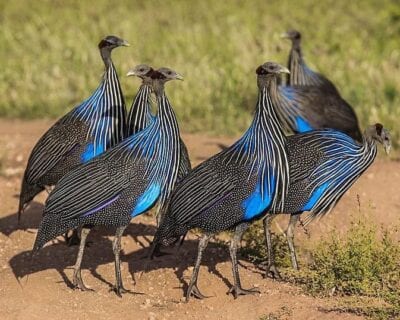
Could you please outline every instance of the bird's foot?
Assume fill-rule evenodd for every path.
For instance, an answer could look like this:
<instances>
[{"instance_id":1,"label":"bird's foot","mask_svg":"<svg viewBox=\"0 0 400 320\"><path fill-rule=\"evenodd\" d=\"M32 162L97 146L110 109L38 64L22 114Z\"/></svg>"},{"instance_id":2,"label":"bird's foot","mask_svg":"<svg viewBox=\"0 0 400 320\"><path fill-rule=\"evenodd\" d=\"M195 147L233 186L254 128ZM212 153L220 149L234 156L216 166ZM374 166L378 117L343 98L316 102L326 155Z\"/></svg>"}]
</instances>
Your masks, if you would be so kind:
<instances>
[{"instance_id":1,"label":"bird's foot","mask_svg":"<svg viewBox=\"0 0 400 320\"><path fill-rule=\"evenodd\" d=\"M258 288L244 289L240 286L236 285L233 285L229 290L227 294L228 294L232 293L235 299L237 299L239 295L244 295L255 294L260 293L260 290Z\"/></svg>"},{"instance_id":2,"label":"bird's foot","mask_svg":"<svg viewBox=\"0 0 400 320\"><path fill-rule=\"evenodd\" d=\"M263 277L266 278L270 277L271 278L277 280L282 280L282 278L277 268L274 263L267 265L265 273Z\"/></svg>"},{"instance_id":3,"label":"bird's foot","mask_svg":"<svg viewBox=\"0 0 400 320\"><path fill-rule=\"evenodd\" d=\"M81 278L81 277L76 274L74 274L73 283L74 289L78 289L82 291L91 291L93 292L94 290L86 286L83 282Z\"/></svg>"},{"instance_id":4,"label":"bird's foot","mask_svg":"<svg viewBox=\"0 0 400 320\"><path fill-rule=\"evenodd\" d=\"M123 287L122 283L121 285L116 285L111 288L111 290L115 292L116 293L118 297L122 298L122 294L128 293L130 294L134 294L136 293Z\"/></svg>"},{"instance_id":5,"label":"bird's foot","mask_svg":"<svg viewBox=\"0 0 400 320\"><path fill-rule=\"evenodd\" d=\"M186 302L188 302L191 296L193 296L198 299L202 299L209 298L209 296L206 296L201 293L197 286L197 284L190 284L186 294Z\"/></svg>"}]
</instances>

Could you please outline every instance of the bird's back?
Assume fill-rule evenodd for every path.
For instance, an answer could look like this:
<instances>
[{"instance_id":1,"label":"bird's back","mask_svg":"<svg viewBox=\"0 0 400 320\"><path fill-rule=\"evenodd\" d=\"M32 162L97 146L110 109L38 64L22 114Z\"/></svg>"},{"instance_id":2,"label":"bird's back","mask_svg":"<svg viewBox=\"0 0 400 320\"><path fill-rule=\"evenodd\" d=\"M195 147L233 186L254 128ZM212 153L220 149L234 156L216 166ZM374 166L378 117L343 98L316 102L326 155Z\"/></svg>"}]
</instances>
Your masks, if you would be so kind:
<instances>
[{"instance_id":1,"label":"bird's back","mask_svg":"<svg viewBox=\"0 0 400 320\"><path fill-rule=\"evenodd\" d=\"M317 130L311 132L290 136L287 141L288 155L290 170L290 181L288 193L283 212L288 213L297 213L310 210L313 217L324 214L330 210L363 172L365 171L372 162L376 154L376 146L370 144L365 141L361 144L341 132L333 130Z\"/></svg>"},{"instance_id":2,"label":"bird's back","mask_svg":"<svg viewBox=\"0 0 400 320\"><path fill-rule=\"evenodd\" d=\"M289 87L281 87L281 92L284 97L285 102L277 107L280 108L288 108L291 115L290 125L295 132L301 133L313 129L315 130L329 128L338 130L347 134L358 141L361 141L361 135L356 114L350 105L336 93L331 91L325 92L321 87L311 86L296 86ZM289 117L283 113L282 117Z\"/></svg>"}]
</instances>

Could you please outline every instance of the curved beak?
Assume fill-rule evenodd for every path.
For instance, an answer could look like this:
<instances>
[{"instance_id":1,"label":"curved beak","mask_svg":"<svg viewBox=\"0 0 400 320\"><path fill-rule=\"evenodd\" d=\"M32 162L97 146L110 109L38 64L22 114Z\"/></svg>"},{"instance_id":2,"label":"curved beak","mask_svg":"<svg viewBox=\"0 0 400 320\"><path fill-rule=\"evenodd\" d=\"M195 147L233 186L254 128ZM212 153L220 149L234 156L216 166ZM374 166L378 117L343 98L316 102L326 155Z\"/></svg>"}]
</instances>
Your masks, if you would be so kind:
<instances>
[{"instance_id":1,"label":"curved beak","mask_svg":"<svg viewBox=\"0 0 400 320\"><path fill-rule=\"evenodd\" d=\"M282 33L280 36L280 38L285 39L290 39L290 37L288 33L286 32Z\"/></svg>"},{"instance_id":2,"label":"curved beak","mask_svg":"<svg viewBox=\"0 0 400 320\"><path fill-rule=\"evenodd\" d=\"M132 69L128 71L126 75L127 77L132 76L136 76L136 72Z\"/></svg>"},{"instance_id":3,"label":"curved beak","mask_svg":"<svg viewBox=\"0 0 400 320\"><path fill-rule=\"evenodd\" d=\"M281 73L291 74L290 73L289 69L287 69L287 68L282 66L280 72Z\"/></svg>"},{"instance_id":4,"label":"curved beak","mask_svg":"<svg viewBox=\"0 0 400 320\"><path fill-rule=\"evenodd\" d=\"M175 79L183 81L184 79L184 78L181 74L177 73Z\"/></svg>"},{"instance_id":5,"label":"curved beak","mask_svg":"<svg viewBox=\"0 0 400 320\"><path fill-rule=\"evenodd\" d=\"M126 46L127 47L131 45L125 40L124 39L120 45L122 46Z\"/></svg>"}]
</instances>

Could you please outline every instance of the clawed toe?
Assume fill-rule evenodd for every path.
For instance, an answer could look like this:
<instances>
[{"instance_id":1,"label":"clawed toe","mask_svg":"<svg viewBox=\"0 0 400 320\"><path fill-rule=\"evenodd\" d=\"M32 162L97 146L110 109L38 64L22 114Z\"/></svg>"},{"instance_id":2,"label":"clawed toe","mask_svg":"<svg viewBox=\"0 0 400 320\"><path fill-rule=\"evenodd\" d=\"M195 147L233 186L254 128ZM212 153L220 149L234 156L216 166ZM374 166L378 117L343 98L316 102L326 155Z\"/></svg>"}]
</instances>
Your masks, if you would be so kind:
<instances>
[{"instance_id":1,"label":"clawed toe","mask_svg":"<svg viewBox=\"0 0 400 320\"><path fill-rule=\"evenodd\" d=\"M122 298L122 294L128 293L131 294L135 294L135 292L127 289L122 286L113 286L110 290L110 291L114 291L117 295L118 296Z\"/></svg>"},{"instance_id":2,"label":"clawed toe","mask_svg":"<svg viewBox=\"0 0 400 320\"><path fill-rule=\"evenodd\" d=\"M239 295L244 295L255 294L260 293L260 292L258 288L244 289L239 286L233 285L228 292L229 295L231 292L236 300Z\"/></svg>"},{"instance_id":3,"label":"clawed toe","mask_svg":"<svg viewBox=\"0 0 400 320\"><path fill-rule=\"evenodd\" d=\"M282 278L278 270L275 265L276 264L272 264L267 266L266 271L264 275L264 278L268 278L269 277L276 280L282 280Z\"/></svg>"},{"instance_id":4,"label":"clawed toe","mask_svg":"<svg viewBox=\"0 0 400 320\"><path fill-rule=\"evenodd\" d=\"M190 286L189 287L186 294L186 302L188 302L191 296L193 296L198 299L202 299L209 298L209 296L206 296L201 293L197 286L197 284L194 284Z\"/></svg>"},{"instance_id":5,"label":"clawed toe","mask_svg":"<svg viewBox=\"0 0 400 320\"><path fill-rule=\"evenodd\" d=\"M86 286L85 285L81 279L74 279L73 283L74 289L78 289L82 291L90 291L94 292L94 290Z\"/></svg>"}]
</instances>

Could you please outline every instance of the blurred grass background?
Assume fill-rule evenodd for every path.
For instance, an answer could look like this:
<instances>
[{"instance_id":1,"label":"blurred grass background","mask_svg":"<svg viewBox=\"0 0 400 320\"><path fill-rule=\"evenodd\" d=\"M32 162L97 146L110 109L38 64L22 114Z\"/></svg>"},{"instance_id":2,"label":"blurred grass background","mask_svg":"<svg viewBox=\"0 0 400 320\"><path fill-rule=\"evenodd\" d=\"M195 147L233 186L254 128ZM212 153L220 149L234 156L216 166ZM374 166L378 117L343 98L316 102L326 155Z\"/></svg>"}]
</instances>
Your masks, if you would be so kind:
<instances>
[{"instance_id":1,"label":"blurred grass background","mask_svg":"<svg viewBox=\"0 0 400 320\"><path fill-rule=\"evenodd\" d=\"M398 0L364 1L311 0L299 1L282 0L232 1L150 1L121 0L117 2L103 0L91 1L70 0L12 1L0 0L0 98L0 116L29 118L46 117L59 117L91 94L98 84L103 68L96 45L104 35L113 34L123 37L131 43L131 47L116 49L113 56L129 106L140 82L126 78L125 73L131 66L141 63L171 67L185 75L185 82L168 84L167 91L179 117L182 129L187 132L204 131L216 134L239 134L246 128L250 120L256 97L255 68L268 59L286 64L290 44L280 38L280 34L290 28L296 28L303 33L303 48L309 66L327 75L339 88L342 94L356 110L362 126L379 121L391 129L395 143L400 141L400 131L398 127L400 94L400 5Z\"/></svg>"}]
</instances>

